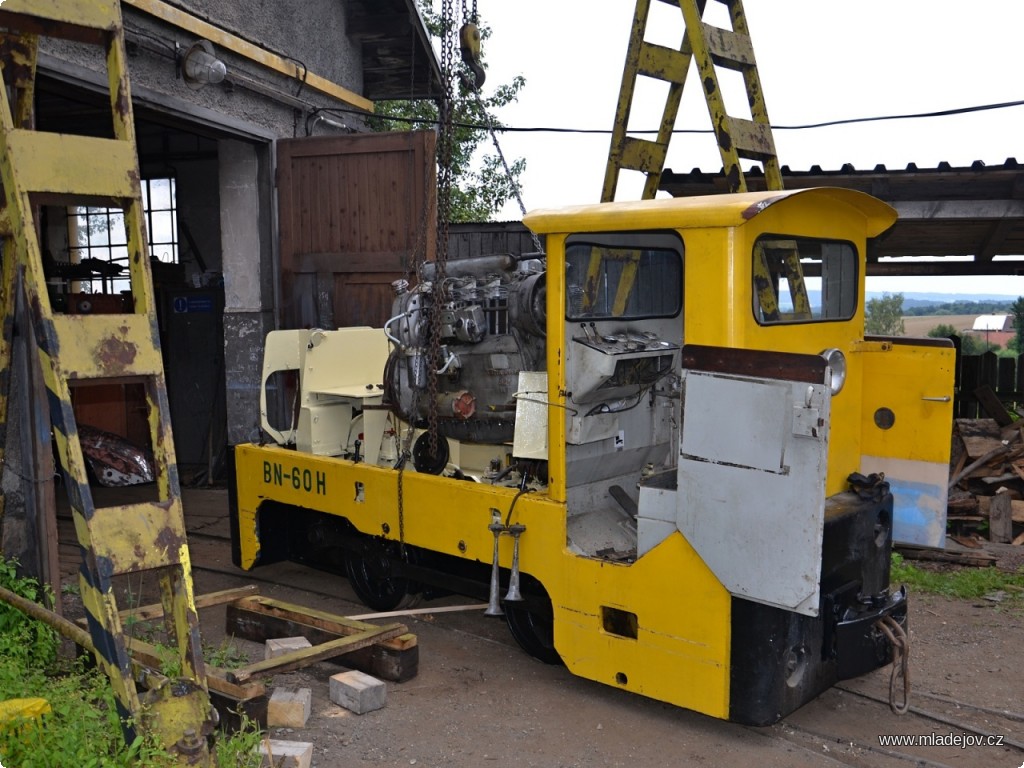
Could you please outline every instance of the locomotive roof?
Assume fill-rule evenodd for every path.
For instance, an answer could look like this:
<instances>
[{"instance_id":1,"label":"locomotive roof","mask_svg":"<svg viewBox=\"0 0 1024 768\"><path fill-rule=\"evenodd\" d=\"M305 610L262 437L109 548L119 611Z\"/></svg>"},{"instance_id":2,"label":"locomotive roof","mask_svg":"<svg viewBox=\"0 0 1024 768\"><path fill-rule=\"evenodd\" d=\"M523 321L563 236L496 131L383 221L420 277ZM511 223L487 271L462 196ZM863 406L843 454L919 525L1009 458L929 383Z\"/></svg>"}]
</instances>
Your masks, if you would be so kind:
<instances>
[{"instance_id":1,"label":"locomotive roof","mask_svg":"<svg viewBox=\"0 0 1024 768\"><path fill-rule=\"evenodd\" d=\"M898 218L895 209L878 199L862 192L838 188L823 187L780 191L767 191L656 199L650 200L594 204L532 211L523 218L524 224L539 234L579 231L636 230L642 229L729 227L743 225L770 207L799 205L801 201L815 200L857 210L866 218L867 237L875 237L890 227Z\"/></svg>"}]
</instances>

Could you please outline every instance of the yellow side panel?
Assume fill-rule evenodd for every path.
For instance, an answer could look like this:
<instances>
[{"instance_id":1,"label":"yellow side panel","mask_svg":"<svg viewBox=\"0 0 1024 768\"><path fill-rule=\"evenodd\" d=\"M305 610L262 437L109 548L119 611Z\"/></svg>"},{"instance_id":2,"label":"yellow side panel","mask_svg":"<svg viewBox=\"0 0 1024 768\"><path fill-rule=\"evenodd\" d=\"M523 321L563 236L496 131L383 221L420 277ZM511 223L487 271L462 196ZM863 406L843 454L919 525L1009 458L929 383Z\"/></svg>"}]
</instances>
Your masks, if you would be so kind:
<instances>
[{"instance_id":1,"label":"yellow side panel","mask_svg":"<svg viewBox=\"0 0 1024 768\"><path fill-rule=\"evenodd\" d=\"M896 541L943 547L945 534L948 472L952 418L955 352L951 346L900 338L889 341L869 341L861 343L854 354L862 368L861 472L884 472L895 496L894 537Z\"/></svg>"},{"instance_id":2,"label":"yellow side panel","mask_svg":"<svg viewBox=\"0 0 1024 768\"><path fill-rule=\"evenodd\" d=\"M259 556L258 508L263 501L272 500L345 517L362 532L397 540L402 529L406 543L490 565L494 538L488 529L493 509L528 528L521 538L521 570L539 579L549 593L555 613L555 644L569 669L576 674L722 718L728 718L731 598L681 534L674 534L629 567L579 556L567 550L565 506L541 494L525 494L514 502L517 490L406 471L402 477L405 513L399 521L397 498L397 471L267 446L241 445L235 451L242 568L252 568ZM609 608L613 616L635 615L635 638L607 630ZM500 563L507 568L512 564L512 542L508 536L501 538Z\"/></svg>"},{"instance_id":3,"label":"yellow side panel","mask_svg":"<svg viewBox=\"0 0 1024 768\"><path fill-rule=\"evenodd\" d=\"M728 718L729 708L731 598L680 533L675 533L632 565L620 565L564 554L564 571L557 585L548 585L555 611L555 644L567 667L575 674L720 718ZM636 614L636 639L609 631L609 617L614 631L615 610Z\"/></svg>"}]
</instances>

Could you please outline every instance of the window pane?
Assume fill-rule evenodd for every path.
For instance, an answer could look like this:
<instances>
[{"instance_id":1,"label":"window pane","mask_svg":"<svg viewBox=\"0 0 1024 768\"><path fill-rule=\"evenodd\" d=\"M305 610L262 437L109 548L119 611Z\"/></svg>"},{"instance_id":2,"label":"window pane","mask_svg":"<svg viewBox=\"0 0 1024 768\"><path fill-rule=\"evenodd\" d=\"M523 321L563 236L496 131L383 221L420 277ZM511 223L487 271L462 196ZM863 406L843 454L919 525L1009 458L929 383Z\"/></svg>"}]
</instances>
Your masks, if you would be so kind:
<instances>
[{"instance_id":1,"label":"window pane","mask_svg":"<svg viewBox=\"0 0 1024 768\"><path fill-rule=\"evenodd\" d=\"M104 290L115 293L130 289L127 270L128 254L124 211L119 208L73 207L68 210L69 258L74 262L82 262L93 265L93 279L84 278L81 283L83 290L97 292ZM149 255L169 263L178 263L175 185L173 178L147 180L142 181L142 192L146 234L150 244ZM103 268L106 263L122 265L126 268L116 276L112 270Z\"/></svg>"},{"instance_id":2,"label":"window pane","mask_svg":"<svg viewBox=\"0 0 1024 768\"><path fill-rule=\"evenodd\" d=\"M151 242L157 244L173 242L173 217L172 213L168 211L162 212L153 212L150 217L152 231L149 233Z\"/></svg>"},{"instance_id":3,"label":"window pane","mask_svg":"<svg viewBox=\"0 0 1024 768\"><path fill-rule=\"evenodd\" d=\"M127 243L127 235L123 211L116 209L111 209L109 219L109 242L113 245L123 245Z\"/></svg>"},{"instance_id":4,"label":"window pane","mask_svg":"<svg viewBox=\"0 0 1024 768\"><path fill-rule=\"evenodd\" d=\"M654 248L638 239L635 243L609 245L594 243L574 243L568 246L566 253L567 316L569 320L585 319L672 317L681 310L682 280L681 243L680 250L659 245Z\"/></svg>"},{"instance_id":5,"label":"window pane","mask_svg":"<svg viewBox=\"0 0 1024 768\"><path fill-rule=\"evenodd\" d=\"M171 179L152 179L147 182L149 189L149 201L147 207L152 211L168 210L172 207L171 186Z\"/></svg>"},{"instance_id":6,"label":"window pane","mask_svg":"<svg viewBox=\"0 0 1024 768\"><path fill-rule=\"evenodd\" d=\"M755 317L762 325L851 319L857 310L859 277L857 252L851 243L845 242L763 235L755 244L753 254L753 306Z\"/></svg>"}]
</instances>

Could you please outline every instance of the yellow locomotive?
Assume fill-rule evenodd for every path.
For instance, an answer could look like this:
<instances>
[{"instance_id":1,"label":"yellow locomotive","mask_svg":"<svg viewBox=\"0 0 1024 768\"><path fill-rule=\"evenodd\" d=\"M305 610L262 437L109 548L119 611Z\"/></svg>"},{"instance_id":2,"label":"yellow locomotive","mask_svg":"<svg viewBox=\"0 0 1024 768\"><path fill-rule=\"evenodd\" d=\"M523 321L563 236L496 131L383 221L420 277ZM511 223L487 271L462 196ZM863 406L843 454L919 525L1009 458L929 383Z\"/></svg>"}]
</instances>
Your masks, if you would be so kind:
<instances>
[{"instance_id":1,"label":"yellow locomotive","mask_svg":"<svg viewBox=\"0 0 1024 768\"><path fill-rule=\"evenodd\" d=\"M753 724L773 723L836 682L886 665L908 612L905 591L889 587L889 565L894 526L910 539L943 534L955 352L946 340L864 337L866 242L892 226L896 212L871 196L847 190L811 189L602 204L530 213L524 223L546 239L546 255L484 256L423 267L418 285L396 284L393 315L384 328L278 331L268 337L264 364L263 443L236 446L232 508L235 561L245 569L284 559L344 570L360 598L378 610L394 609L414 598L456 593L484 597L527 652L581 676L724 719Z\"/></svg>"}]
</instances>

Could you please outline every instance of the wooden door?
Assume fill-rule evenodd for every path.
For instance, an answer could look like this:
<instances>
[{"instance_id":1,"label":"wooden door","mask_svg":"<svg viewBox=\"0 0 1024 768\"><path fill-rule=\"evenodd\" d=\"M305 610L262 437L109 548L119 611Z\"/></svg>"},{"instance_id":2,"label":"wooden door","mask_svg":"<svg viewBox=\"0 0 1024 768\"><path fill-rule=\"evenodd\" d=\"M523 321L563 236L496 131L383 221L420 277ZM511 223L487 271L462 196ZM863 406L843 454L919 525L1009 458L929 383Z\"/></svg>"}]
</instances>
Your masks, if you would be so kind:
<instances>
[{"instance_id":1,"label":"wooden door","mask_svg":"<svg viewBox=\"0 0 1024 768\"><path fill-rule=\"evenodd\" d=\"M434 259L436 235L434 132L411 132L351 135L281 140L277 143L281 282L281 322L283 328L334 328L364 325L381 327L390 314L393 281L414 273L417 259Z\"/></svg>"}]
</instances>

